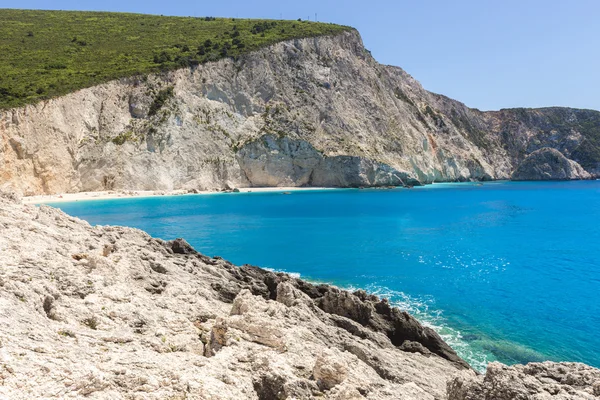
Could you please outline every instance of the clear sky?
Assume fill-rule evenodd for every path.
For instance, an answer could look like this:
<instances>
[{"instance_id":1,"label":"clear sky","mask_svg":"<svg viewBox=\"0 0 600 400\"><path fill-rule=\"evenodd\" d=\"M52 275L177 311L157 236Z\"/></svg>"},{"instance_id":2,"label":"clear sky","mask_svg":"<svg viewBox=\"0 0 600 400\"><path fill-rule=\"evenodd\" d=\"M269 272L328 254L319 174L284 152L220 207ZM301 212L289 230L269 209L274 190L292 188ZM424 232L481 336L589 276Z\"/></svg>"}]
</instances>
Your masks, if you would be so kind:
<instances>
[{"instance_id":1,"label":"clear sky","mask_svg":"<svg viewBox=\"0 0 600 400\"><path fill-rule=\"evenodd\" d=\"M426 89L460 100L470 106L485 110L514 107L567 106L600 110L600 0L360 0L318 0L276 1L220 0L202 1L180 0L97 0L93 1L53 0L0 0L0 7L19 8L119 11L188 16L215 16L257 18L314 19L316 13L319 21L333 22L352 26L359 30L366 46L379 62L402 67L420 81Z\"/></svg>"}]
</instances>

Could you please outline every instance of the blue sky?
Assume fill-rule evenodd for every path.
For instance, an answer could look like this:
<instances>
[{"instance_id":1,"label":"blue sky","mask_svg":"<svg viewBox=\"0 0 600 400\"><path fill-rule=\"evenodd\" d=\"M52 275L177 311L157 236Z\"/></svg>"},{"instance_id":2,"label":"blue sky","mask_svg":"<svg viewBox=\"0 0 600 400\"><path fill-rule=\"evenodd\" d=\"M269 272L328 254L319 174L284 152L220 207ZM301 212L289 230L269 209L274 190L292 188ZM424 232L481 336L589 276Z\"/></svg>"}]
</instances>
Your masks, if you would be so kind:
<instances>
[{"instance_id":1,"label":"blue sky","mask_svg":"<svg viewBox=\"0 0 600 400\"><path fill-rule=\"evenodd\" d=\"M600 110L600 0L519 0L420 0L348 1L306 0L290 2L267 0L262 1L224 0L201 1L171 0L136 0L70 1L0 0L0 7L54 9L119 11L188 16L223 16L256 18L314 19L316 13L319 20L354 26L361 32L365 45L379 62L402 67L420 81L426 89L446 95L483 110L517 107L567 106Z\"/></svg>"}]
</instances>

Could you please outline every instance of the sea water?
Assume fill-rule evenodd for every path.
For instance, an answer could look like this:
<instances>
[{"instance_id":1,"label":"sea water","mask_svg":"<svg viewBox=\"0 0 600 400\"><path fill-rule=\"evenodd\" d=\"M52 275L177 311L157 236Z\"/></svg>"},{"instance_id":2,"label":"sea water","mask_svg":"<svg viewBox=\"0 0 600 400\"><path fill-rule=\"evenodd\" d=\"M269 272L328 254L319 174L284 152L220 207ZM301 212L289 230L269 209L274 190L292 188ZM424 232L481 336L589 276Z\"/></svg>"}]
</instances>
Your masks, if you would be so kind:
<instances>
[{"instance_id":1,"label":"sea water","mask_svg":"<svg viewBox=\"0 0 600 400\"><path fill-rule=\"evenodd\" d=\"M203 254L221 256L237 264L247 263L297 274L306 279L352 289L362 288L385 297L434 328L475 368L482 370L488 362L495 360L510 364L546 360L584 362L600 368L600 181L524 183L496 182L481 184L437 184L411 189L373 190L344 189L295 192L241 193L85 201L54 204L66 212L95 224L125 225L142 229L154 236L166 239L183 237Z\"/></svg>"}]
</instances>

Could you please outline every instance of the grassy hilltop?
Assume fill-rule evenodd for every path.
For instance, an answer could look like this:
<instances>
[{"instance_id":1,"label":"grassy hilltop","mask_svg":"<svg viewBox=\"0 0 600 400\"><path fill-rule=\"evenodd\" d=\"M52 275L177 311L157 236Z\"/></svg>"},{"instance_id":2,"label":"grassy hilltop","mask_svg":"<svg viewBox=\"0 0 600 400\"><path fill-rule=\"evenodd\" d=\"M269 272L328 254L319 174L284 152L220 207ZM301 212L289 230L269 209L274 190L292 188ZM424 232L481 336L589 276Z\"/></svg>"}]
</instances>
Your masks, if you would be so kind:
<instances>
[{"instance_id":1,"label":"grassy hilltop","mask_svg":"<svg viewBox=\"0 0 600 400\"><path fill-rule=\"evenodd\" d=\"M234 57L283 40L340 33L351 28L332 24L299 21L216 18L168 17L151 15L98 12L48 11L0 9L0 109L16 107L57 96L117 78L192 66L226 57Z\"/></svg>"}]
</instances>

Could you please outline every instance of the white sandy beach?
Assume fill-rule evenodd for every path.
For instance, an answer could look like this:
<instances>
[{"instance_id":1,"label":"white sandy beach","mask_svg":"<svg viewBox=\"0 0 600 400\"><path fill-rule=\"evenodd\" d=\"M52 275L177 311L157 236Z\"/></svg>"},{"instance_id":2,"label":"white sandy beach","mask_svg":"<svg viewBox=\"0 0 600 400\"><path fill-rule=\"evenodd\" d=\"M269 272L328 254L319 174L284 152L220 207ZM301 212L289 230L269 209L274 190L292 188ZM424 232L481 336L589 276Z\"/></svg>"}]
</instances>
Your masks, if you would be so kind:
<instances>
[{"instance_id":1,"label":"white sandy beach","mask_svg":"<svg viewBox=\"0 0 600 400\"><path fill-rule=\"evenodd\" d=\"M165 190L151 191L129 190L111 191L87 192L46 195L26 196L22 198L22 203L27 204L56 203L61 202L73 202L86 200L101 200L121 198L169 196L203 194L234 193L233 191L202 191L192 192L188 190ZM239 188L239 193L262 192L285 192L302 191L329 190L334 188L310 187L249 187L247 188Z\"/></svg>"}]
</instances>

